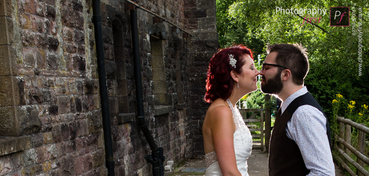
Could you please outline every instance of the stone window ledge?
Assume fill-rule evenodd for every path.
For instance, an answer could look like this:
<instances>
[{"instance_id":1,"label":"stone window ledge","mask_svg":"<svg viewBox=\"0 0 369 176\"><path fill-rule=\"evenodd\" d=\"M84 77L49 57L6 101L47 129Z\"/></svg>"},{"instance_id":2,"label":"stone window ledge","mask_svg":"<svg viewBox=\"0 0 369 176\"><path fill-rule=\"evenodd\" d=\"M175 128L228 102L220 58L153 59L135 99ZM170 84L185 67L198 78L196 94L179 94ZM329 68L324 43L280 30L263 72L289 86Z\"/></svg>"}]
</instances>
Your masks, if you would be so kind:
<instances>
[{"instance_id":1,"label":"stone window ledge","mask_svg":"<svg viewBox=\"0 0 369 176\"><path fill-rule=\"evenodd\" d=\"M164 114L168 114L175 109L171 106L159 105L160 106L155 106L155 116L164 115Z\"/></svg>"},{"instance_id":2,"label":"stone window ledge","mask_svg":"<svg viewBox=\"0 0 369 176\"><path fill-rule=\"evenodd\" d=\"M122 124L132 122L134 121L136 115L134 114L136 113L121 113L117 115L118 124Z\"/></svg>"},{"instance_id":3,"label":"stone window ledge","mask_svg":"<svg viewBox=\"0 0 369 176\"><path fill-rule=\"evenodd\" d=\"M0 137L0 156L8 155L9 154L18 152L22 151L31 147L31 141L29 136L23 136L19 137Z\"/></svg>"}]
</instances>

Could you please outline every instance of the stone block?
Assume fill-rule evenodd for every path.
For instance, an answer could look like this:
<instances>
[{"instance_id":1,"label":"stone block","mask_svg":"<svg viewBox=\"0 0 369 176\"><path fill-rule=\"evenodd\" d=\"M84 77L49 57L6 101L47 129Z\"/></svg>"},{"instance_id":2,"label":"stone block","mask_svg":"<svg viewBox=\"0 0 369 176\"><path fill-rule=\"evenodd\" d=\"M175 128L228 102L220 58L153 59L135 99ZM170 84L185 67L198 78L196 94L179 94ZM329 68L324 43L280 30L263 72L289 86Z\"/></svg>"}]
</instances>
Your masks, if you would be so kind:
<instances>
[{"instance_id":1,"label":"stone block","mask_svg":"<svg viewBox=\"0 0 369 176\"><path fill-rule=\"evenodd\" d=\"M86 130L88 129L87 126L87 120L85 119L81 120L80 119L77 123L77 128L76 135L77 137L86 135L88 131Z\"/></svg>"},{"instance_id":2,"label":"stone block","mask_svg":"<svg viewBox=\"0 0 369 176\"><path fill-rule=\"evenodd\" d=\"M63 141L61 144L61 148L57 147L57 148L61 149L58 151L62 152L62 155L75 152L76 150L76 142L72 140L68 140L70 141Z\"/></svg>"},{"instance_id":3,"label":"stone block","mask_svg":"<svg viewBox=\"0 0 369 176\"><path fill-rule=\"evenodd\" d=\"M68 124L61 124L61 135L62 141L69 140L70 138L70 133Z\"/></svg>"},{"instance_id":4,"label":"stone block","mask_svg":"<svg viewBox=\"0 0 369 176\"><path fill-rule=\"evenodd\" d=\"M45 132L47 133L43 133L43 143L48 144L48 143L52 143L53 141L53 137L51 132Z\"/></svg>"},{"instance_id":5,"label":"stone block","mask_svg":"<svg viewBox=\"0 0 369 176\"><path fill-rule=\"evenodd\" d=\"M85 40L84 41L85 37L84 32L79 30L74 30L74 42L78 44L84 44Z\"/></svg>"},{"instance_id":6,"label":"stone block","mask_svg":"<svg viewBox=\"0 0 369 176\"><path fill-rule=\"evenodd\" d=\"M31 141L29 136L23 136L21 137L9 137L1 139L0 140L0 156L1 156L17 152L22 151L31 147Z\"/></svg>"},{"instance_id":7,"label":"stone block","mask_svg":"<svg viewBox=\"0 0 369 176\"><path fill-rule=\"evenodd\" d=\"M15 108L16 112L16 121L17 125L16 127L18 128L17 131L19 135L27 135L35 133L40 131L41 127L41 122L38 115L39 112L37 106L18 106Z\"/></svg>"},{"instance_id":8,"label":"stone block","mask_svg":"<svg viewBox=\"0 0 369 176\"><path fill-rule=\"evenodd\" d=\"M97 135L97 145L98 149L104 149L105 143L104 138L103 129L100 129L100 131Z\"/></svg>"},{"instance_id":9,"label":"stone block","mask_svg":"<svg viewBox=\"0 0 369 176\"><path fill-rule=\"evenodd\" d=\"M115 55L116 59L116 68L117 66L116 77L118 79L126 79L126 66L123 59L119 60L117 59L117 55Z\"/></svg>"},{"instance_id":10,"label":"stone block","mask_svg":"<svg viewBox=\"0 0 369 176\"><path fill-rule=\"evenodd\" d=\"M104 164L105 160L105 152L104 154L103 150L99 150L97 151L92 153L92 167L94 168Z\"/></svg>"},{"instance_id":11,"label":"stone block","mask_svg":"<svg viewBox=\"0 0 369 176\"><path fill-rule=\"evenodd\" d=\"M155 116L159 116L161 115L168 114L175 109L171 106L155 106Z\"/></svg>"},{"instance_id":12,"label":"stone block","mask_svg":"<svg viewBox=\"0 0 369 176\"><path fill-rule=\"evenodd\" d=\"M152 71L153 80L166 80L166 71L165 73L164 65L160 67L153 68Z\"/></svg>"},{"instance_id":13,"label":"stone block","mask_svg":"<svg viewBox=\"0 0 369 176\"><path fill-rule=\"evenodd\" d=\"M58 108L59 110L58 106L54 105L51 105L48 109L50 115L57 115L58 113Z\"/></svg>"},{"instance_id":14,"label":"stone block","mask_svg":"<svg viewBox=\"0 0 369 176\"><path fill-rule=\"evenodd\" d=\"M72 42L73 40L73 29L72 29L68 27L64 27L62 33L63 31L63 40L65 43L68 42Z\"/></svg>"},{"instance_id":15,"label":"stone block","mask_svg":"<svg viewBox=\"0 0 369 176\"><path fill-rule=\"evenodd\" d=\"M155 95L160 94L168 93L167 92L167 82L164 80L154 80L153 85L154 93Z\"/></svg>"},{"instance_id":16,"label":"stone block","mask_svg":"<svg viewBox=\"0 0 369 176\"><path fill-rule=\"evenodd\" d=\"M8 107L0 107L0 135L4 136L8 135L12 135L13 136L17 135L16 124L15 111L15 107L11 106L6 106Z\"/></svg>"},{"instance_id":17,"label":"stone block","mask_svg":"<svg viewBox=\"0 0 369 176\"><path fill-rule=\"evenodd\" d=\"M53 50L54 50L54 51L58 49L59 43L58 39L51 36L49 36L47 37L48 49Z\"/></svg>"},{"instance_id":18,"label":"stone block","mask_svg":"<svg viewBox=\"0 0 369 176\"><path fill-rule=\"evenodd\" d=\"M127 80L125 79L121 79L123 80L117 80L117 85L118 83L117 88L118 86L117 92L118 96L127 96Z\"/></svg>"},{"instance_id":19,"label":"stone block","mask_svg":"<svg viewBox=\"0 0 369 176\"><path fill-rule=\"evenodd\" d=\"M15 69L16 64L15 62L16 60L14 54L15 54L13 49L9 46L5 45L1 45L3 46L0 46L0 64L1 62L0 69L0 73L1 77L3 74L4 76L11 75L15 75L16 73L16 67Z\"/></svg>"},{"instance_id":20,"label":"stone block","mask_svg":"<svg viewBox=\"0 0 369 176\"><path fill-rule=\"evenodd\" d=\"M45 24L43 20L44 19L36 18L35 17L34 24L34 30L40 33L44 33L44 27L45 29L44 24Z\"/></svg>"},{"instance_id":21,"label":"stone block","mask_svg":"<svg viewBox=\"0 0 369 176\"><path fill-rule=\"evenodd\" d=\"M60 163L61 175L76 175L75 170L75 164L76 156L72 154L69 154L62 158L59 158Z\"/></svg>"},{"instance_id":22,"label":"stone block","mask_svg":"<svg viewBox=\"0 0 369 176\"><path fill-rule=\"evenodd\" d=\"M86 79L84 82L84 93L87 94L97 94L99 89L98 88L98 84L97 80L90 79Z\"/></svg>"},{"instance_id":23,"label":"stone block","mask_svg":"<svg viewBox=\"0 0 369 176\"><path fill-rule=\"evenodd\" d=\"M36 161L37 164L44 163L46 161L56 158L58 155L57 148L55 144L50 144L48 145L44 145L35 149L36 155L37 156Z\"/></svg>"},{"instance_id":24,"label":"stone block","mask_svg":"<svg viewBox=\"0 0 369 176\"><path fill-rule=\"evenodd\" d=\"M43 171L43 169L42 165L33 165L26 167L22 168L21 173L24 175L37 175Z\"/></svg>"},{"instance_id":25,"label":"stone block","mask_svg":"<svg viewBox=\"0 0 369 176\"><path fill-rule=\"evenodd\" d=\"M19 6L20 10L24 11L25 12L30 14L34 14L36 11L36 2L33 0L28 0L24 1L20 1L19 3Z\"/></svg>"},{"instance_id":26,"label":"stone block","mask_svg":"<svg viewBox=\"0 0 369 176\"><path fill-rule=\"evenodd\" d=\"M155 94L155 104L158 105L166 105L170 104L169 100L168 99L168 95L166 94Z\"/></svg>"},{"instance_id":27,"label":"stone block","mask_svg":"<svg viewBox=\"0 0 369 176\"><path fill-rule=\"evenodd\" d=\"M108 102L109 106L109 115L112 117L118 114L119 112L118 104L118 100L115 98L109 98Z\"/></svg>"},{"instance_id":28,"label":"stone block","mask_svg":"<svg viewBox=\"0 0 369 176\"><path fill-rule=\"evenodd\" d=\"M60 96L57 98L58 112L60 114L70 113L70 97L64 96Z\"/></svg>"},{"instance_id":29,"label":"stone block","mask_svg":"<svg viewBox=\"0 0 369 176\"><path fill-rule=\"evenodd\" d=\"M111 78L115 78L115 74L117 70L117 67L115 62L113 61L105 60L105 68L106 76L109 78L107 79Z\"/></svg>"},{"instance_id":30,"label":"stone block","mask_svg":"<svg viewBox=\"0 0 369 176\"><path fill-rule=\"evenodd\" d=\"M54 20L55 20L56 11L54 6L48 5L46 5L46 15L49 19Z\"/></svg>"},{"instance_id":31,"label":"stone block","mask_svg":"<svg viewBox=\"0 0 369 176\"><path fill-rule=\"evenodd\" d=\"M8 35L7 31L8 33L7 21L6 17L2 16L0 16L0 45L3 45L10 44L9 40L8 39Z\"/></svg>"},{"instance_id":32,"label":"stone block","mask_svg":"<svg viewBox=\"0 0 369 176\"><path fill-rule=\"evenodd\" d=\"M23 29L28 29L33 30L33 18L28 14L20 14L20 27Z\"/></svg>"},{"instance_id":33,"label":"stone block","mask_svg":"<svg viewBox=\"0 0 369 176\"><path fill-rule=\"evenodd\" d=\"M0 0L0 16L11 16L11 9L12 11L11 4L12 0Z\"/></svg>"},{"instance_id":34,"label":"stone block","mask_svg":"<svg viewBox=\"0 0 369 176\"><path fill-rule=\"evenodd\" d=\"M197 10L195 13L197 18L202 18L207 17L206 9L200 9L202 10Z\"/></svg>"},{"instance_id":35,"label":"stone block","mask_svg":"<svg viewBox=\"0 0 369 176\"><path fill-rule=\"evenodd\" d=\"M24 57L23 62L24 60L23 64L25 68L26 67L34 68L35 64L35 49L26 47L24 48L23 49L23 55Z\"/></svg>"},{"instance_id":36,"label":"stone block","mask_svg":"<svg viewBox=\"0 0 369 176\"><path fill-rule=\"evenodd\" d=\"M60 142L61 140L61 126L59 125L55 125L53 126L51 131L54 142Z\"/></svg>"},{"instance_id":37,"label":"stone block","mask_svg":"<svg viewBox=\"0 0 369 176\"><path fill-rule=\"evenodd\" d=\"M75 158L74 164L76 173L77 175L81 175L84 171L84 160L83 162L84 157L82 155L81 157Z\"/></svg>"},{"instance_id":38,"label":"stone block","mask_svg":"<svg viewBox=\"0 0 369 176\"><path fill-rule=\"evenodd\" d=\"M82 110L83 111L90 111L98 109L100 106L100 99L98 95L86 95L88 96L83 96L82 103L83 101Z\"/></svg>"},{"instance_id":39,"label":"stone block","mask_svg":"<svg viewBox=\"0 0 369 176\"><path fill-rule=\"evenodd\" d=\"M78 112L76 113L82 112L82 105L81 98L79 97L74 97L72 98L71 99L71 108L72 108L71 112Z\"/></svg>"},{"instance_id":40,"label":"stone block","mask_svg":"<svg viewBox=\"0 0 369 176\"><path fill-rule=\"evenodd\" d=\"M25 38L29 38L30 42L34 42L34 44L29 44L29 46L33 46L36 45L38 49L43 49L47 48L48 40L47 35L43 33L26 33L29 35L35 35L33 36L25 36ZM36 38L36 40L32 39L35 38Z\"/></svg>"},{"instance_id":41,"label":"stone block","mask_svg":"<svg viewBox=\"0 0 369 176\"><path fill-rule=\"evenodd\" d=\"M38 49L37 53L36 51L36 60L37 68L40 69L44 69L46 65L46 54L45 50L41 49Z\"/></svg>"},{"instance_id":42,"label":"stone block","mask_svg":"<svg viewBox=\"0 0 369 176\"><path fill-rule=\"evenodd\" d=\"M102 129L102 118L100 112L101 111L92 111L94 112L90 112L87 116L88 122L87 121L89 133L93 133L98 132L101 127Z\"/></svg>"},{"instance_id":43,"label":"stone block","mask_svg":"<svg viewBox=\"0 0 369 176\"><path fill-rule=\"evenodd\" d=\"M34 148L30 148L32 149L26 150L23 152L23 158L22 156L24 166L27 166L32 165L36 163L37 155L36 150Z\"/></svg>"},{"instance_id":44,"label":"stone block","mask_svg":"<svg viewBox=\"0 0 369 176\"><path fill-rule=\"evenodd\" d=\"M122 124L132 122L134 121L136 115L134 114L136 113L121 113L117 115L117 118L118 124Z\"/></svg>"},{"instance_id":45,"label":"stone block","mask_svg":"<svg viewBox=\"0 0 369 176\"><path fill-rule=\"evenodd\" d=\"M60 59L57 55L51 54L47 56L47 61L48 69L53 70L59 69L58 68L60 63Z\"/></svg>"},{"instance_id":46,"label":"stone block","mask_svg":"<svg viewBox=\"0 0 369 176\"><path fill-rule=\"evenodd\" d=\"M72 66L73 64L72 68L74 71L78 71L83 72L86 70L86 62L84 58L79 56L80 55L74 55L72 58Z\"/></svg>"},{"instance_id":47,"label":"stone block","mask_svg":"<svg viewBox=\"0 0 369 176\"><path fill-rule=\"evenodd\" d=\"M44 144L43 139L44 141L44 137L43 133L36 133L38 134L31 135L31 140L32 148L38 147Z\"/></svg>"},{"instance_id":48,"label":"stone block","mask_svg":"<svg viewBox=\"0 0 369 176\"><path fill-rule=\"evenodd\" d=\"M64 48L66 51L67 52L72 54L77 52L77 45L70 43L64 43Z\"/></svg>"},{"instance_id":49,"label":"stone block","mask_svg":"<svg viewBox=\"0 0 369 176\"><path fill-rule=\"evenodd\" d=\"M126 96L121 96L123 97L118 97L118 108L120 113L128 113L133 111L135 110L130 109L128 103L128 97Z\"/></svg>"}]
</instances>

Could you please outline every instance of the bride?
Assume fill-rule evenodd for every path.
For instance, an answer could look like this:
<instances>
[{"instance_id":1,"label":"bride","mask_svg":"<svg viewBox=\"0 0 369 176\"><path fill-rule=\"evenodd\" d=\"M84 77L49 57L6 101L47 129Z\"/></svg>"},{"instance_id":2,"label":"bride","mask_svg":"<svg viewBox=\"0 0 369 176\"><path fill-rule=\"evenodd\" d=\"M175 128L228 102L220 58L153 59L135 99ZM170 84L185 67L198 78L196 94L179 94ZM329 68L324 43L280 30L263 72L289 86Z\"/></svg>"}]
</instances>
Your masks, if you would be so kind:
<instances>
[{"instance_id":1,"label":"bride","mask_svg":"<svg viewBox=\"0 0 369 176\"><path fill-rule=\"evenodd\" d=\"M203 133L204 143L205 157L207 165L206 176L216 176L227 175L248 176L247 168L248 170L247 159L251 155L252 147L252 137L239 112L235 105L238 100L246 94L256 90L257 75L259 74L254 65L253 58L251 50L242 45L239 45L220 50L214 54L210 61L207 77L206 92L204 100L211 104L206 113L202 129Z\"/></svg>"}]
</instances>

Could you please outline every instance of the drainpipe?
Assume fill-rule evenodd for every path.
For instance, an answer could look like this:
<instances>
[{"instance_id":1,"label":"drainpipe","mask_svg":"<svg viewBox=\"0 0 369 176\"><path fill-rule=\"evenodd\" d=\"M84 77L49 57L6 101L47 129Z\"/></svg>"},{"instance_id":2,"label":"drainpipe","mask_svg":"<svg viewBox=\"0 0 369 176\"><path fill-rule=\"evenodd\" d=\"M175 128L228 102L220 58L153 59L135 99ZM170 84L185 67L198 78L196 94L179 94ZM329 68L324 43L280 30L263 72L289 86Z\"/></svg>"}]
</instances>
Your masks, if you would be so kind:
<instances>
[{"instance_id":1,"label":"drainpipe","mask_svg":"<svg viewBox=\"0 0 369 176\"><path fill-rule=\"evenodd\" d=\"M100 88L101 106L103 121L103 128L105 144L105 153L106 165L108 172L108 176L114 176L114 162L112 146L111 131L111 125L110 121L109 110L108 98L106 82L105 67L105 62L103 49L102 32L101 22L100 7L100 0L93 0L93 21L95 29L96 50L97 52L99 83Z\"/></svg>"},{"instance_id":2,"label":"drainpipe","mask_svg":"<svg viewBox=\"0 0 369 176\"><path fill-rule=\"evenodd\" d=\"M138 38L137 17L137 10L130 10L132 30L132 42L133 48L134 66L136 89L137 113L138 111L138 123L146 139L149 144L152 151L152 155L145 156L147 161L152 164L152 168L153 176L164 176L164 168L163 163L165 159L163 155L163 148L156 145L155 141L148 128L145 120L143 104L142 82L141 77L141 63L139 53L139 42Z\"/></svg>"}]
</instances>

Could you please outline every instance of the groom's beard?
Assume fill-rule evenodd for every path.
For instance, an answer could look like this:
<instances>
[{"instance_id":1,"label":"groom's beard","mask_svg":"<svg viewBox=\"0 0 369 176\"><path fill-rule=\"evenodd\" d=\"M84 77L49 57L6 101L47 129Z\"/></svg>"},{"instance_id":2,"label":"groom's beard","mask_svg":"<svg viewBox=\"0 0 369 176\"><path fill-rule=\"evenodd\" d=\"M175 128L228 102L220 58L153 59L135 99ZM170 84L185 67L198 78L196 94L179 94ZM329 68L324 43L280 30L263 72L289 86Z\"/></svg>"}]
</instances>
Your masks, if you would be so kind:
<instances>
[{"instance_id":1,"label":"groom's beard","mask_svg":"<svg viewBox=\"0 0 369 176\"><path fill-rule=\"evenodd\" d=\"M283 86L282 81L280 77L280 73L282 72L278 72L273 78L266 80L264 76L261 78L265 81L261 83L261 91L264 93L273 94L277 94L282 90Z\"/></svg>"}]
</instances>

